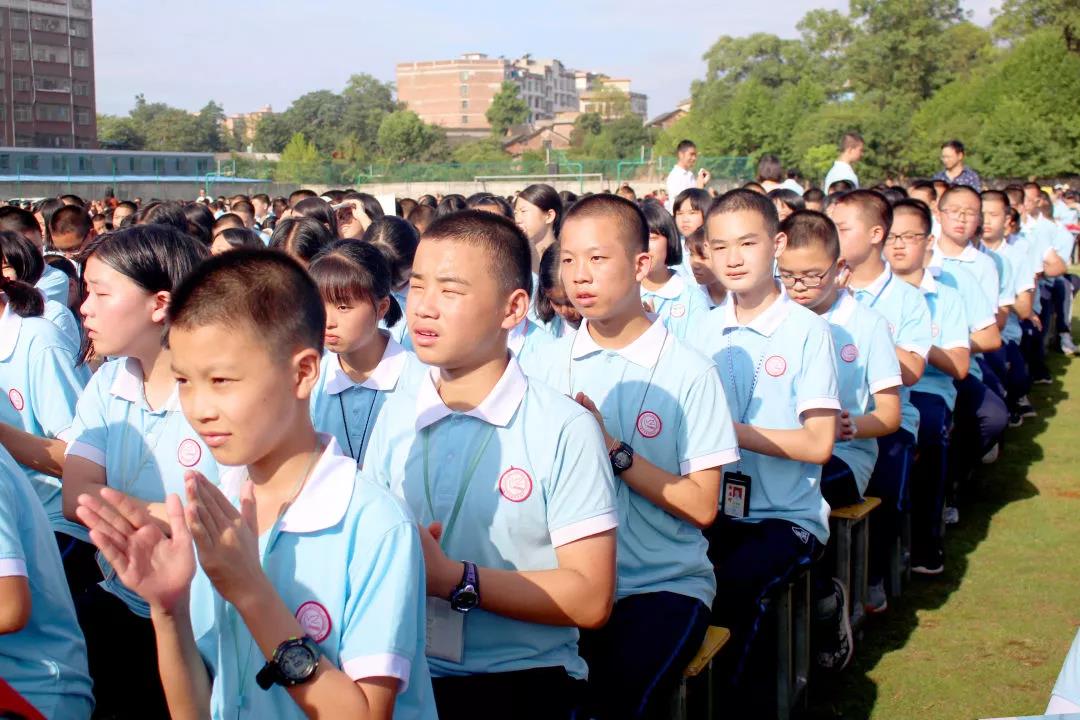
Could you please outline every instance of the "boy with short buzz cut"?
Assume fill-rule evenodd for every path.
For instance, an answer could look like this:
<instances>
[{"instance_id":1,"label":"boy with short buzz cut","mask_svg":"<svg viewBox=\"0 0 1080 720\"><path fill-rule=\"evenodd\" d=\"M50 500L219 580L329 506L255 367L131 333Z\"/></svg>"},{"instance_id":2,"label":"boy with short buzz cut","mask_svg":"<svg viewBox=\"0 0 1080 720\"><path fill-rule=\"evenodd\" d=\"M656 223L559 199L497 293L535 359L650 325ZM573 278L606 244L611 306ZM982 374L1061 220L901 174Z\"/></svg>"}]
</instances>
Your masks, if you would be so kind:
<instances>
[{"instance_id":1,"label":"boy with short buzz cut","mask_svg":"<svg viewBox=\"0 0 1080 720\"><path fill-rule=\"evenodd\" d=\"M105 488L100 498L82 495L77 513L124 583L150 603L162 680L172 717L298 717L435 718L430 682L424 656L423 562L419 536L407 510L384 489L357 478L357 467L330 436L316 434L309 417L309 397L318 375L326 311L314 283L294 260L272 251L235 250L204 262L171 295L168 339L184 412L220 464L234 467L221 478L222 492L193 470L186 475L186 508L174 494L167 501L170 537L127 497Z\"/></svg>"},{"instance_id":2,"label":"boy with short buzz cut","mask_svg":"<svg viewBox=\"0 0 1080 720\"><path fill-rule=\"evenodd\" d=\"M837 368L842 410L833 454L823 469L822 493L832 508L861 502L879 453L876 439L890 434L900 428L901 406L898 390L902 385L899 365L885 317L859 302L836 282L845 268L836 227L826 215L811 211L798 211L787 218L780 227L788 242L778 261L780 279L792 300L829 321L838 361ZM818 587L818 613L820 645L816 655L818 666L832 670L842 670L850 660L853 651L845 584L834 577L827 587Z\"/></svg>"},{"instance_id":3,"label":"boy with short buzz cut","mask_svg":"<svg viewBox=\"0 0 1080 720\"><path fill-rule=\"evenodd\" d=\"M930 313L919 291L896 279L882 258L882 245L891 240L892 213L888 201L879 193L869 190L856 190L838 197L829 205L828 214L837 226L842 257L850 271L849 286L856 300L875 310L885 317L893 340L903 382L900 392L902 417L900 429L878 438L879 454L866 492L883 499L882 507L875 515L875 530L871 539L870 588L868 594L868 611L881 612L887 608L884 580L894 542L899 537L901 516L908 503L907 485L918 431L918 414L911 402L909 388L917 382L925 370L926 357L932 344Z\"/></svg>"},{"instance_id":4,"label":"boy with short buzz cut","mask_svg":"<svg viewBox=\"0 0 1080 720\"><path fill-rule=\"evenodd\" d=\"M589 716L603 718L653 717L662 711L684 668L703 643L717 586L702 529L711 526L718 512L722 466L738 460L737 442L716 365L684 344L662 319L642 309L640 283L651 274L650 233L647 217L636 205L611 196L597 195L579 201L564 217L559 242L562 286L583 319L578 332L541 351L533 358L531 375L580 402L596 416L609 449L619 497L618 580L615 604L607 626L582 636L582 654L589 666Z\"/></svg>"},{"instance_id":5,"label":"boy with short buzz cut","mask_svg":"<svg viewBox=\"0 0 1080 720\"><path fill-rule=\"evenodd\" d=\"M54 212L49 221L50 236L52 246L49 250L55 250L67 257L74 258L79 252L84 243L93 236L93 225L90 215L82 206L74 205L65 205Z\"/></svg>"},{"instance_id":6,"label":"boy with short buzz cut","mask_svg":"<svg viewBox=\"0 0 1080 720\"><path fill-rule=\"evenodd\" d=\"M821 468L832 455L840 408L834 349L828 322L784 296L773 275L774 260L783 252L787 237L780 232L776 208L768 197L741 188L726 193L711 206L705 222L713 272L729 290L728 299L708 314L694 339L696 346L716 363L735 425L741 458L721 477L721 513L707 534L719 591L713 606L713 621L732 630L729 659L734 664L729 680L738 691L726 699L751 706L762 698L747 691L764 679L743 677L742 670L754 641L766 595L809 564L828 540L828 506L820 491Z\"/></svg>"},{"instance_id":7,"label":"boy with short buzz cut","mask_svg":"<svg viewBox=\"0 0 1080 720\"><path fill-rule=\"evenodd\" d=\"M400 391L387 403L370 442L363 473L404 499L420 522L427 574L429 639L427 651L440 718L474 718L491 707L507 718L569 718L575 709L575 698L588 670L578 651L578 627L596 629L608 620L615 588L617 510L611 464L599 426L589 412L554 389L528 379L507 347L508 332L522 321L528 309L531 262L528 240L513 222L491 213L469 209L438 219L424 232L415 255L407 303L408 325L417 356L432 369L411 392Z\"/></svg>"},{"instance_id":8,"label":"boy with short buzz cut","mask_svg":"<svg viewBox=\"0 0 1080 720\"><path fill-rule=\"evenodd\" d=\"M953 412L957 393L953 381L967 378L970 362L969 325L965 314L963 298L957 290L937 281L924 265L928 250L933 241L931 211L921 200L905 199L893 206L893 221L885 251L886 260L897 277L920 290L930 310L933 345L927 355L927 367L922 377L911 389L911 400L920 415L918 441L919 453L912 470L911 501L912 525L912 572L934 576L943 572L942 519L948 473L948 452Z\"/></svg>"}]
</instances>

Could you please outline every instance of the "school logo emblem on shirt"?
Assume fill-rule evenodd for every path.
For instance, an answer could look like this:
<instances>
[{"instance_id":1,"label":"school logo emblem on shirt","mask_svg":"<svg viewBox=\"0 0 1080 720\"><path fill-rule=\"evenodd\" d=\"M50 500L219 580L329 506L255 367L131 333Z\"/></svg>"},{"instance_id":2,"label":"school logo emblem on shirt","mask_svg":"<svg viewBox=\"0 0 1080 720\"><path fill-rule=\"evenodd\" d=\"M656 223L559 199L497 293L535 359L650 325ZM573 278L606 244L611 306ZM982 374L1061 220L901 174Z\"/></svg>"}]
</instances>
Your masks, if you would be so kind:
<instances>
[{"instance_id":1,"label":"school logo emblem on shirt","mask_svg":"<svg viewBox=\"0 0 1080 720\"><path fill-rule=\"evenodd\" d=\"M25 406L25 401L23 395L17 389L11 388L8 393L8 399L15 410L21 412Z\"/></svg>"},{"instance_id":2,"label":"school logo emblem on shirt","mask_svg":"<svg viewBox=\"0 0 1080 720\"><path fill-rule=\"evenodd\" d=\"M658 436L662 429L662 422L659 416L653 411L644 411L638 417L636 423L637 428L642 437L650 439Z\"/></svg>"},{"instance_id":3,"label":"school logo emblem on shirt","mask_svg":"<svg viewBox=\"0 0 1080 720\"><path fill-rule=\"evenodd\" d=\"M767 373L773 377L780 377L786 372L787 366L786 361L782 356L774 355L767 359L764 366Z\"/></svg>"},{"instance_id":4,"label":"school logo emblem on shirt","mask_svg":"<svg viewBox=\"0 0 1080 720\"><path fill-rule=\"evenodd\" d=\"M178 446L177 455L178 462L185 467L193 467L200 461L202 452L201 448L195 440L189 438L182 441Z\"/></svg>"},{"instance_id":5,"label":"school logo emblem on shirt","mask_svg":"<svg viewBox=\"0 0 1080 720\"><path fill-rule=\"evenodd\" d=\"M525 470L520 468L511 467L500 476L498 485L500 493L504 497L512 502L519 503L527 499L531 494L533 486L531 477Z\"/></svg>"},{"instance_id":6,"label":"school logo emblem on shirt","mask_svg":"<svg viewBox=\"0 0 1080 720\"><path fill-rule=\"evenodd\" d=\"M859 352L857 346L853 344L848 344L843 346L840 352L840 356L842 360L848 363L854 362L858 357Z\"/></svg>"},{"instance_id":7,"label":"school logo emblem on shirt","mask_svg":"<svg viewBox=\"0 0 1080 720\"><path fill-rule=\"evenodd\" d=\"M310 637L317 642L321 642L329 636L332 626L332 622L329 614L325 607L316 601L307 601L300 605L295 614L296 619Z\"/></svg>"},{"instance_id":8,"label":"school logo emblem on shirt","mask_svg":"<svg viewBox=\"0 0 1080 720\"><path fill-rule=\"evenodd\" d=\"M684 304L680 303L674 303L670 311L670 316L674 318L679 318L683 317L686 313L686 308Z\"/></svg>"},{"instance_id":9,"label":"school logo emblem on shirt","mask_svg":"<svg viewBox=\"0 0 1080 720\"><path fill-rule=\"evenodd\" d=\"M936 324L932 324L931 329L932 333L932 337L938 337L940 333L940 326Z\"/></svg>"}]
</instances>

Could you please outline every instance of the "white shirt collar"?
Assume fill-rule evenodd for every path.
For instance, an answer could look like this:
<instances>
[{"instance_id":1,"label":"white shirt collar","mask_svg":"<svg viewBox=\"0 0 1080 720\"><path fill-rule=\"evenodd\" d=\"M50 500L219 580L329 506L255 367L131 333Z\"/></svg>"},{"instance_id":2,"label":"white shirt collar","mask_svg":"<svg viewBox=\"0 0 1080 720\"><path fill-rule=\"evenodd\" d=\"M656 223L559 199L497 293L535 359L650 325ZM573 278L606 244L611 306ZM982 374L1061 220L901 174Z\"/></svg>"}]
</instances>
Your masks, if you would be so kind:
<instances>
[{"instance_id":1,"label":"white shirt collar","mask_svg":"<svg viewBox=\"0 0 1080 720\"><path fill-rule=\"evenodd\" d=\"M890 281L893 274L890 266L886 263L885 269L875 280L865 287L861 288L857 288L853 287L854 290L869 293L875 296L879 295Z\"/></svg>"},{"instance_id":2,"label":"white shirt collar","mask_svg":"<svg viewBox=\"0 0 1080 720\"><path fill-rule=\"evenodd\" d=\"M361 387L378 391L389 391L394 389L401 375L407 361L406 350L390 336L381 359L366 381L360 384ZM328 394L338 395L356 384L341 367L339 355L328 351L327 374L325 389Z\"/></svg>"},{"instance_id":3,"label":"white shirt collar","mask_svg":"<svg viewBox=\"0 0 1080 720\"><path fill-rule=\"evenodd\" d=\"M658 360L662 349L667 339L668 331L662 322L656 319L656 315L650 314L651 325L647 328L645 332L625 347L613 350L617 354L630 361L642 367L653 368ZM584 319L574 339L570 354L575 360L597 352L601 352L606 349L598 345L588 330L588 321Z\"/></svg>"},{"instance_id":4,"label":"white shirt collar","mask_svg":"<svg viewBox=\"0 0 1080 720\"><path fill-rule=\"evenodd\" d=\"M500 427L507 426L515 414L523 399L528 386L528 382L516 359L511 357L503 374L489 394L478 406L463 414ZM421 382L417 397L415 429L419 431L450 415L454 412L443 403L436 386L439 370L432 367Z\"/></svg>"},{"instance_id":5,"label":"white shirt collar","mask_svg":"<svg viewBox=\"0 0 1080 720\"><path fill-rule=\"evenodd\" d=\"M143 375L140 362L135 358L127 356L117 369L116 374L109 390L112 395L132 403L150 407L145 399L143 384ZM168 412L180 409L178 389L178 385L174 384L173 390L164 405L153 412Z\"/></svg>"},{"instance_id":6,"label":"white shirt collar","mask_svg":"<svg viewBox=\"0 0 1080 720\"><path fill-rule=\"evenodd\" d=\"M645 292L666 299L677 299L686 290L686 285L681 275L673 272L671 278L662 286L655 290L651 290L645 289Z\"/></svg>"},{"instance_id":7,"label":"white shirt collar","mask_svg":"<svg viewBox=\"0 0 1080 720\"><path fill-rule=\"evenodd\" d=\"M935 278L935 274L928 269L924 270L923 277L919 287L924 295L931 295L937 293L937 282Z\"/></svg>"},{"instance_id":8,"label":"white shirt collar","mask_svg":"<svg viewBox=\"0 0 1080 720\"><path fill-rule=\"evenodd\" d=\"M738 321L736 315L736 305L734 293L729 293L723 304L717 306L715 311L723 313L723 329L731 328L746 327L766 336L771 336L790 313L794 304L795 304L785 292L781 292L779 297L764 311L745 326Z\"/></svg>"},{"instance_id":9,"label":"white shirt collar","mask_svg":"<svg viewBox=\"0 0 1080 720\"><path fill-rule=\"evenodd\" d=\"M513 352L515 356L519 355L524 345L527 334L529 330L529 319L526 317L508 333L508 337L507 344L509 349Z\"/></svg>"},{"instance_id":10,"label":"white shirt collar","mask_svg":"<svg viewBox=\"0 0 1080 720\"><path fill-rule=\"evenodd\" d=\"M298 495L282 516L280 532L305 533L317 532L332 527L341 521L347 511L356 481L357 467L356 461L343 453L333 436L318 433L320 443L325 444L325 448L311 471L310 476ZM221 487L230 499L239 497L242 484L249 477L245 467L227 469L221 478Z\"/></svg>"},{"instance_id":11,"label":"white shirt collar","mask_svg":"<svg viewBox=\"0 0 1080 720\"><path fill-rule=\"evenodd\" d=\"M845 290L840 290L837 298L827 316L830 323L835 325L844 326L851 318L858 304L853 295Z\"/></svg>"},{"instance_id":12,"label":"white shirt collar","mask_svg":"<svg viewBox=\"0 0 1080 720\"><path fill-rule=\"evenodd\" d=\"M971 244L966 245L962 251L957 256L946 256L941 251L939 245L935 243L930 264L941 268L946 257L953 260L970 263L976 261L980 251Z\"/></svg>"},{"instance_id":13,"label":"white shirt collar","mask_svg":"<svg viewBox=\"0 0 1080 720\"><path fill-rule=\"evenodd\" d=\"M0 361L8 359L13 353L17 343L22 323L22 318L12 310L11 304L7 300L2 314L0 314Z\"/></svg>"}]
</instances>

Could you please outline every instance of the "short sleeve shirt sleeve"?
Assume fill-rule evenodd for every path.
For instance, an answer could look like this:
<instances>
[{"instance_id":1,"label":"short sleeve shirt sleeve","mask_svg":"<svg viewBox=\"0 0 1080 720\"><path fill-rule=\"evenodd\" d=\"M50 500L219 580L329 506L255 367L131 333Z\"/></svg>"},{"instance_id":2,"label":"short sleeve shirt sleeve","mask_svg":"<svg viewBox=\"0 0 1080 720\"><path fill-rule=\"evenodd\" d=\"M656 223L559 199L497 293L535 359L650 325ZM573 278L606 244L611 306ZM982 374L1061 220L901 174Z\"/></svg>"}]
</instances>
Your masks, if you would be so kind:
<instances>
[{"instance_id":1,"label":"short sleeve shirt sleeve","mask_svg":"<svg viewBox=\"0 0 1080 720\"><path fill-rule=\"evenodd\" d=\"M822 409L841 410L839 395L835 353L831 334L827 326L812 331L806 336L796 389L796 412L800 417L806 412L813 409Z\"/></svg>"},{"instance_id":2,"label":"short sleeve shirt sleeve","mask_svg":"<svg viewBox=\"0 0 1080 720\"><path fill-rule=\"evenodd\" d=\"M18 471L12 463L3 463L0 467L0 577L27 576L25 549L18 528L18 505L15 495L15 490L11 486L11 479L3 476L10 472Z\"/></svg>"},{"instance_id":3,"label":"short sleeve shirt sleeve","mask_svg":"<svg viewBox=\"0 0 1080 720\"><path fill-rule=\"evenodd\" d=\"M31 402L38 423L46 436L67 440L75 417L75 410L83 384L75 369L75 360L71 352L63 348L53 346L45 348L33 357L30 370L33 386L39 390L32 394Z\"/></svg>"},{"instance_id":4,"label":"short sleeve shirt sleeve","mask_svg":"<svg viewBox=\"0 0 1080 720\"><path fill-rule=\"evenodd\" d=\"M108 420L106 414L107 383L111 380L106 379L103 370L99 370L91 379L76 406L76 414L68 435L68 454L82 457L104 467L106 462Z\"/></svg>"},{"instance_id":5,"label":"short sleeve shirt sleeve","mask_svg":"<svg viewBox=\"0 0 1080 720\"><path fill-rule=\"evenodd\" d=\"M738 445L732 420L720 377L713 365L709 370L698 377L691 385L681 403L684 414L683 422L684 428L678 443L678 457L681 474L717 467L736 461L738 457Z\"/></svg>"},{"instance_id":6,"label":"short sleeve shirt sleeve","mask_svg":"<svg viewBox=\"0 0 1080 720\"><path fill-rule=\"evenodd\" d=\"M884 318L877 318L871 329L867 351L866 367L869 392L873 394L889 388L897 387L902 384L899 363L894 348L891 336Z\"/></svg>"},{"instance_id":7,"label":"short sleeve shirt sleeve","mask_svg":"<svg viewBox=\"0 0 1080 720\"><path fill-rule=\"evenodd\" d=\"M925 358L932 344L932 325L929 308L921 293L916 292L910 294L910 299L904 305L904 310L900 326L896 332L895 344L902 349L915 353Z\"/></svg>"},{"instance_id":8,"label":"short sleeve shirt sleeve","mask_svg":"<svg viewBox=\"0 0 1080 720\"><path fill-rule=\"evenodd\" d=\"M938 319L938 330L935 340L935 344L945 350L970 347L970 342L968 326L960 296L954 292L944 293L939 291L937 301Z\"/></svg>"},{"instance_id":9,"label":"short sleeve shirt sleeve","mask_svg":"<svg viewBox=\"0 0 1080 720\"><path fill-rule=\"evenodd\" d=\"M547 506L548 526L554 547L616 527L614 480L611 465L599 426L591 415L583 413L571 418L562 430L547 490Z\"/></svg>"}]
</instances>

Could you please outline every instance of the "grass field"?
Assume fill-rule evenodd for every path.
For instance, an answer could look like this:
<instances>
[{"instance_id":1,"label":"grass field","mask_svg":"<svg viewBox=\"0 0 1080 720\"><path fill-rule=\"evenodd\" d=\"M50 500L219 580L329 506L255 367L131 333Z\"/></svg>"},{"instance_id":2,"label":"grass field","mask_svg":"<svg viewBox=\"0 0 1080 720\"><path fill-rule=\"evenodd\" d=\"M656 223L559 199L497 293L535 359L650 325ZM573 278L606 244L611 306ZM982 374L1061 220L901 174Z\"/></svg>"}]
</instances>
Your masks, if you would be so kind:
<instances>
[{"instance_id":1,"label":"grass field","mask_svg":"<svg viewBox=\"0 0 1080 720\"><path fill-rule=\"evenodd\" d=\"M1056 353L1049 357L1055 384L1036 387L1031 396L1040 416L1006 432L1007 443L998 462L985 468L960 505L960 524L947 529L945 574L933 579L914 576L904 595L881 618L870 618L852 664L832 685L812 684L808 719L869 718L888 720L921 720L975 718L1042 714L1066 653L1080 625L1080 401L1080 357L1072 361Z\"/></svg>"}]
</instances>

